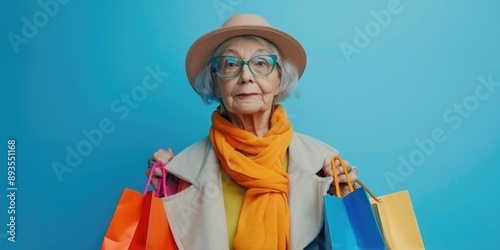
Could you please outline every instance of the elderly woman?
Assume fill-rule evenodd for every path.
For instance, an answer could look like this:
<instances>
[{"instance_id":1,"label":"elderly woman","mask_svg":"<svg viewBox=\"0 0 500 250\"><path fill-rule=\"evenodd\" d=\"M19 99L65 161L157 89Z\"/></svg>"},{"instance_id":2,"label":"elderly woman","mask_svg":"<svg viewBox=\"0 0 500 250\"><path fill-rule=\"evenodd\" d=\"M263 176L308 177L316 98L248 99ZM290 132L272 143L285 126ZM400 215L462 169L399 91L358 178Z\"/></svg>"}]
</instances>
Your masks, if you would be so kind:
<instances>
[{"instance_id":1,"label":"elderly woman","mask_svg":"<svg viewBox=\"0 0 500 250\"><path fill-rule=\"evenodd\" d=\"M197 40L189 50L186 61L187 76L192 87L207 103L216 102L221 103L212 115L212 125L208 137L190 146L175 157L171 149L156 151L150 161L150 165L155 161L165 164L171 182L178 186L177 193L168 195L163 200L171 229L179 249L318 249L322 243L318 239L323 223L323 196L328 193L333 194L331 158L338 154L337 150L318 140L293 131L284 109L277 103L285 99L295 87L305 68L306 56L303 48L291 35L270 26L262 17L249 14L239 14L232 17L220 28L208 33ZM347 163L351 180L356 180L357 168ZM345 186L346 178L343 169L337 164L339 179ZM156 169L155 176L160 177L162 172ZM342 188L344 194L349 192Z\"/></svg>"}]
</instances>

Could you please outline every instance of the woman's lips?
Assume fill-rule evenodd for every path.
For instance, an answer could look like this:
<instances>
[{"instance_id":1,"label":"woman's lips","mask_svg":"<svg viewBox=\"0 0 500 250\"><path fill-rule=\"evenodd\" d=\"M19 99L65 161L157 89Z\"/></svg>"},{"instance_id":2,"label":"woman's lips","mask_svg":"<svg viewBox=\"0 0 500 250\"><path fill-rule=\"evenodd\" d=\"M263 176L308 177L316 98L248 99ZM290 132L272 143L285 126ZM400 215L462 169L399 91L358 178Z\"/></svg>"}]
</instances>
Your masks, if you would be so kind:
<instances>
[{"instance_id":1,"label":"woman's lips","mask_svg":"<svg viewBox=\"0 0 500 250\"><path fill-rule=\"evenodd\" d=\"M248 97L257 95L257 93L242 93L237 95L239 97Z\"/></svg>"}]
</instances>

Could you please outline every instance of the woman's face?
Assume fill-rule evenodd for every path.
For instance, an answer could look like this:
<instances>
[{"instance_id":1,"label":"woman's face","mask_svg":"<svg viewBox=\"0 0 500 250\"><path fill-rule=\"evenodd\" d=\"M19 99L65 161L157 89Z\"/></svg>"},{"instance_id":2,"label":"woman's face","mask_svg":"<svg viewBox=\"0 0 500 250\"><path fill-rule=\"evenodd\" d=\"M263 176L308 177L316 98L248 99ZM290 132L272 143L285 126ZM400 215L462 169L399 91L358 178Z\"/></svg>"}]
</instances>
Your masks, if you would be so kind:
<instances>
[{"instance_id":1,"label":"woman's face","mask_svg":"<svg viewBox=\"0 0 500 250\"><path fill-rule=\"evenodd\" d=\"M227 111L237 115L247 115L266 111L272 108L274 96L278 95L278 90L280 83L279 73L276 67L270 75L256 77L250 71L246 64L239 75L233 78L222 78L213 73L219 79L215 86L216 94L222 101ZM226 48L222 51L222 55L232 56L245 61L250 59L258 55L268 54L272 53L257 41L252 39L238 38L228 44Z\"/></svg>"}]
</instances>

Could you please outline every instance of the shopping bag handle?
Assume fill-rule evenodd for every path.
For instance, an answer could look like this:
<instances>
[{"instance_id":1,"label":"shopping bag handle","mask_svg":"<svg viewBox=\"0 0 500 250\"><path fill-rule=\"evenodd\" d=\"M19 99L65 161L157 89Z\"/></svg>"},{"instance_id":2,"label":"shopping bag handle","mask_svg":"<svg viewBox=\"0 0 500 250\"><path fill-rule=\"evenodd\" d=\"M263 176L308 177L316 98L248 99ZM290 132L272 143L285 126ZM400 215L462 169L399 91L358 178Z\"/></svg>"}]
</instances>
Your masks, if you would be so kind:
<instances>
[{"instance_id":1,"label":"shopping bag handle","mask_svg":"<svg viewBox=\"0 0 500 250\"><path fill-rule=\"evenodd\" d=\"M368 193L376 202L380 202L380 200L365 186L367 185L364 185L361 181L357 180L356 182L365 189Z\"/></svg>"},{"instance_id":2,"label":"shopping bag handle","mask_svg":"<svg viewBox=\"0 0 500 250\"><path fill-rule=\"evenodd\" d=\"M378 198L358 179L353 185L352 181L350 179L347 169L343 160L340 156L334 156L331 160L332 168L333 170L333 174L336 191L336 195L337 197L341 197L339 181L338 180L337 171L335 165L335 160L338 160L340 164L344 171L347 181L351 192L355 190L356 188L355 184L357 183L365 189L369 194L376 202L380 202Z\"/></svg>"},{"instance_id":3,"label":"shopping bag handle","mask_svg":"<svg viewBox=\"0 0 500 250\"><path fill-rule=\"evenodd\" d=\"M167 193L166 176L167 174L163 164L159 162L155 162L155 163L151 168L150 172L145 189L143 193L145 195L147 192L151 183L154 172L156 168L160 168L162 172L162 177L158 186L155 192L155 197L160 197L160 196L163 190L164 193L166 197L167 195L166 191Z\"/></svg>"},{"instance_id":4,"label":"shopping bag handle","mask_svg":"<svg viewBox=\"0 0 500 250\"><path fill-rule=\"evenodd\" d=\"M340 191L340 187L338 178L337 171L335 163L335 160L338 160L340 164L344 171L348 184L350 191L352 192L355 190L353 185L350 179L347 168L345 165L344 161L338 156L334 156L331 160L331 162L333 173L334 182L336 190L336 196L338 197L342 197Z\"/></svg>"}]
</instances>

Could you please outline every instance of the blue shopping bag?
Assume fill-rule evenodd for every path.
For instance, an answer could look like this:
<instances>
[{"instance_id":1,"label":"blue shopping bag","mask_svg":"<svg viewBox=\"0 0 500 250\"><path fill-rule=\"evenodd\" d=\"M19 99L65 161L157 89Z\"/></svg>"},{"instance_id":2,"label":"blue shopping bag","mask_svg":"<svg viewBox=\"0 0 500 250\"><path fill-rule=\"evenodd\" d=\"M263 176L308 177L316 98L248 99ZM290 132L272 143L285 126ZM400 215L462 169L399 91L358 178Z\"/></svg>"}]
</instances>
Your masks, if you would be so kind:
<instances>
[{"instance_id":1,"label":"blue shopping bag","mask_svg":"<svg viewBox=\"0 0 500 250\"><path fill-rule=\"evenodd\" d=\"M348 177L348 183L352 192L345 197L341 197L340 190L335 167L333 167L334 171L334 181L336 186L337 196L324 195L324 205L325 217L323 235L325 241L324 245L326 249L346 249L353 250L357 249L362 250L385 250L386 246L383 239L366 192L365 187L355 189ZM335 166L334 160L339 160L346 174L347 170L341 158L337 156L332 159L332 166Z\"/></svg>"}]
</instances>

